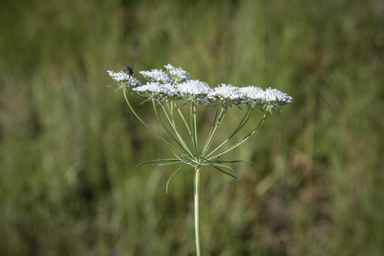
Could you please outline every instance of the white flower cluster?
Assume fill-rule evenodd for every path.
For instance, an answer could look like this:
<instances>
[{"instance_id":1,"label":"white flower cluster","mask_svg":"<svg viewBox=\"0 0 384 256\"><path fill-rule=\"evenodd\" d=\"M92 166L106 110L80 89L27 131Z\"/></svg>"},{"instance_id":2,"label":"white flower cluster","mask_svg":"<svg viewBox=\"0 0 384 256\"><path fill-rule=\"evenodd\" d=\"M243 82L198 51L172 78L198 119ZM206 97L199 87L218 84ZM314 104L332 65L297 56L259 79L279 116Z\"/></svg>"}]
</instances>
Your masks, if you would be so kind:
<instances>
[{"instance_id":1,"label":"white flower cluster","mask_svg":"<svg viewBox=\"0 0 384 256\"><path fill-rule=\"evenodd\" d=\"M292 97L287 94L276 89L269 88L265 90L259 87L254 86L240 87L241 88L230 85L222 84L213 89L207 96L210 101L226 102L230 104L247 104L263 106L267 105L271 107L273 105L272 109L277 107L274 105L284 105L292 102Z\"/></svg>"},{"instance_id":2,"label":"white flower cluster","mask_svg":"<svg viewBox=\"0 0 384 256\"><path fill-rule=\"evenodd\" d=\"M199 80L190 80L183 83L177 84L176 86L177 90L182 96L185 95L205 95L209 94L212 90L208 85L208 84L204 82L200 82Z\"/></svg>"},{"instance_id":3,"label":"white flower cluster","mask_svg":"<svg viewBox=\"0 0 384 256\"><path fill-rule=\"evenodd\" d=\"M259 87L253 86L250 86L239 88L239 91L243 96L241 103L246 104L250 104L259 108L265 111L271 112L275 110L280 111L281 107L286 104L292 102L292 97L285 93L276 89L268 88L265 90Z\"/></svg>"},{"instance_id":4,"label":"white flower cluster","mask_svg":"<svg viewBox=\"0 0 384 256\"><path fill-rule=\"evenodd\" d=\"M182 69L181 67L177 68L174 67L170 64L165 65L164 66L167 70L168 74L177 82L181 82L185 81L190 80L189 73Z\"/></svg>"},{"instance_id":5,"label":"white flower cluster","mask_svg":"<svg viewBox=\"0 0 384 256\"><path fill-rule=\"evenodd\" d=\"M242 103L256 101L274 102L278 102L291 103L292 101L292 97L285 93L276 89L268 88L264 91L262 88L254 86L247 86L249 87L245 87L239 88L240 94L241 92L244 96Z\"/></svg>"},{"instance_id":6,"label":"white flower cluster","mask_svg":"<svg viewBox=\"0 0 384 256\"><path fill-rule=\"evenodd\" d=\"M176 87L177 92L180 98L181 98L187 101L195 101L200 104L209 103L207 96L212 90L208 85L207 83L199 81L200 80L188 80L183 83L177 84Z\"/></svg>"},{"instance_id":7,"label":"white flower cluster","mask_svg":"<svg viewBox=\"0 0 384 256\"><path fill-rule=\"evenodd\" d=\"M133 88L131 89L137 92L144 97L148 97L153 99L162 100L168 99L169 100L178 100L193 101L197 103L210 103L207 99L207 95L212 89L205 83L198 80L190 80L183 83L176 84L166 83L148 82L147 84Z\"/></svg>"},{"instance_id":8,"label":"white flower cluster","mask_svg":"<svg viewBox=\"0 0 384 256\"><path fill-rule=\"evenodd\" d=\"M122 71L118 72L114 72L110 70L107 71L108 73L112 78L113 79L118 82L125 81L129 80L131 76Z\"/></svg>"},{"instance_id":9,"label":"white flower cluster","mask_svg":"<svg viewBox=\"0 0 384 256\"><path fill-rule=\"evenodd\" d=\"M119 88L132 87L133 87L141 85L143 84L136 78L132 75L130 75L126 73L123 71L118 72L114 72L110 70L107 70L108 74L110 75L112 79L116 81L119 84L117 85Z\"/></svg>"},{"instance_id":10,"label":"white flower cluster","mask_svg":"<svg viewBox=\"0 0 384 256\"><path fill-rule=\"evenodd\" d=\"M275 102L282 102L291 103L292 101L292 97L285 93L276 89L272 89L271 87L269 88L267 88L265 92L265 99L266 101Z\"/></svg>"},{"instance_id":11,"label":"white flower cluster","mask_svg":"<svg viewBox=\"0 0 384 256\"><path fill-rule=\"evenodd\" d=\"M253 85L241 88L231 85L222 84L214 88L210 88L207 83L190 79L187 72L181 68L174 68L171 64L165 65L167 72L156 69L149 71L139 71L149 82L143 85L134 77L123 72L116 73L108 71L109 75L118 83L124 82L121 87L131 88L141 95L156 100L183 100L188 102L192 101L199 104L210 103L215 103L226 107L231 105L248 104L266 111L280 110L281 106L292 102L292 97L285 93L276 89L268 88L264 90Z\"/></svg>"},{"instance_id":12,"label":"white flower cluster","mask_svg":"<svg viewBox=\"0 0 384 256\"><path fill-rule=\"evenodd\" d=\"M239 88L232 85L221 84L213 89L208 95L208 98L212 101L228 102L229 103L237 104L241 102L243 98L243 94L239 91Z\"/></svg>"},{"instance_id":13,"label":"white flower cluster","mask_svg":"<svg viewBox=\"0 0 384 256\"><path fill-rule=\"evenodd\" d=\"M244 97L242 102L245 103L254 101L258 99L260 99L260 100L265 98L265 92L262 88L254 86L249 86L240 88L239 87L239 91L243 96Z\"/></svg>"}]
</instances>

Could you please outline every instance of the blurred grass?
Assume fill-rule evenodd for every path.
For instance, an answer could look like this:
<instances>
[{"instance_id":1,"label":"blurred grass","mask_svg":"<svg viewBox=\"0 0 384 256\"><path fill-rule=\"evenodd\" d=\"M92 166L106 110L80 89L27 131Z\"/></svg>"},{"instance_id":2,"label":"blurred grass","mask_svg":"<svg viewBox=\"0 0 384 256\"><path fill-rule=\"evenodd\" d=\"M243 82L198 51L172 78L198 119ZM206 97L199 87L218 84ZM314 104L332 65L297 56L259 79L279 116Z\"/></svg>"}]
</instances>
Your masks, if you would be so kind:
<instances>
[{"instance_id":1,"label":"blurred grass","mask_svg":"<svg viewBox=\"0 0 384 256\"><path fill-rule=\"evenodd\" d=\"M32 2L4 1L0 3L0 238L0 255L194 255L193 214L193 173L187 169L173 178L169 194L165 194L165 184L174 169L148 166L136 167L139 162L171 156L159 140L137 122L126 106L121 93L104 86L112 82L106 73L106 69L121 70L120 61L135 62L135 71L161 67L167 62L190 71L192 78L208 82L212 86L222 83L231 83L237 86L254 85L277 88L293 96L293 103L285 107L282 115L271 115L249 142L225 158L254 161L256 165L235 165L237 181L212 170L202 174L202 200L201 204L202 244L204 255L384 255L384 204L383 173L384 55L383 6L380 1L333 1L183 1L61 1L49 2L37 0ZM141 105L136 109L151 125L157 128L149 105ZM200 110L202 127L208 129L213 111L208 107ZM233 131L237 114L234 109L232 115L227 119L223 131ZM249 127L255 126L260 119L260 113L255 115ZM137 97L131 97L135 104L142 100Z\"/></svg>"}]
</instances>

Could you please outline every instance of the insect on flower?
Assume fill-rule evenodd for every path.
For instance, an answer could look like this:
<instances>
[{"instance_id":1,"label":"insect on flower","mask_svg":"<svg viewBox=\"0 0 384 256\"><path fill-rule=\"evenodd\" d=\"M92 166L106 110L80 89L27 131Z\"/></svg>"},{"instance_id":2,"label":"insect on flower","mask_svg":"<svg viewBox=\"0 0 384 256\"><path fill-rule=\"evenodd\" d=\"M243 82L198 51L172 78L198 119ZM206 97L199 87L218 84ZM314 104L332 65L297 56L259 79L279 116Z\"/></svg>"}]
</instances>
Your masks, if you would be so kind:
<instances>
[{"instance_id":1,"label":"insect on flower","mask_svg":"<svg viewBox=\"0 0 384 256\"><path fill-rule=\"evenodd\" d=\"M120 63L125 67L125 73L129 75L130 76L134 75L133 74L133 70L134 64L132 63L129 65L127 65L123 62Z\"/></svg>"}]
</instances>

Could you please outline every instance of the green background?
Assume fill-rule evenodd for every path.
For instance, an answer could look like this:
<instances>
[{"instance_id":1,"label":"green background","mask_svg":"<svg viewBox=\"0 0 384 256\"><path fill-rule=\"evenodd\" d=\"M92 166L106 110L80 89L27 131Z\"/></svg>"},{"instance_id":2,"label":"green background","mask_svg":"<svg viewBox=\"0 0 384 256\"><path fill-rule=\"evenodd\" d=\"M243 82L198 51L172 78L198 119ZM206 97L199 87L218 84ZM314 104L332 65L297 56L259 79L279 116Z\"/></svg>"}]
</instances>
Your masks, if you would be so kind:
<instances>
[{"instance_id":1,"label":"green background","mask_svg":"<svg viewBox=\"0 0 384 256\"><path fill-rule=\"evenodd\" d=\"M295 0L217 1L64 1L4 1L0 3L0 255L194 255L193 200L193 169L185 169L174 177L166 195L165 184L176 167L147 166L135 167L139 163L153 159L172 157L170 149L134 118L121 93L105 86L113 83L106 71L123 69L120 62L135 63L134 73L144 82L138 71L159 68L168 63L189 71L191 78L207 82L213 87L221 83L243 86L256 85L265 88L277 88L293 96L293 103L283 107L283 113L271 115L250 140L224 158L251 161L256 165L234 164L236 180L213 169L202 169L201 224L203 255L384 255L384 249L384 118L384 5L379 1L336 0L316 1ZM157 131L161 131L150 104L138 105L143 98L130 96L131 101L141 117ZM223 141L237 125L241 115L240 110L233 108L228 114L218 141ZM207 134L213 112L213 106L199 107L199 132ZM262 115L259 111L239 134L244 135L258 123Z\"/></svg>"}]
</instances>

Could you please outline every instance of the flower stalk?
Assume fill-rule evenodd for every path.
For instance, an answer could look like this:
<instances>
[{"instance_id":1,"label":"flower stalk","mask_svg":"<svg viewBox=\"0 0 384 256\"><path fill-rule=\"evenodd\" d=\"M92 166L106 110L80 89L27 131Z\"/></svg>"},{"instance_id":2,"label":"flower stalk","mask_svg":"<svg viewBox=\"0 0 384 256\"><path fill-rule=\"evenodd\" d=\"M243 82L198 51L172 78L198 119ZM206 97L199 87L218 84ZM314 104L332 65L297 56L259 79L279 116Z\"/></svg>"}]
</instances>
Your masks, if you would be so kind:
<instances>
[{"instance_id":1,"label":"flower stalk","mask_svg":"<svg viewBox=\"0 0 384 256\"><path fill-rule=\"evenodd\" d=\"M197 256L201 256L201 247L200 228L200 207L199 203L200 183L200 169L199 167L195 167L195 174L194 181L195 179L194 204L194 210L195 230L195 236L196 250L196 254Z\"/></svg>"}]
</instances>

